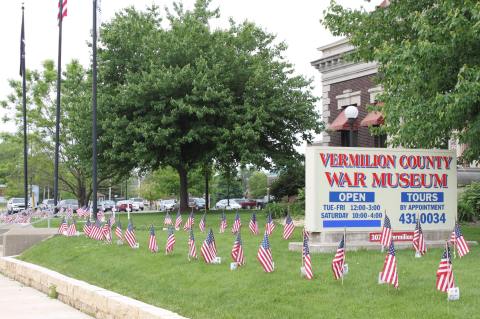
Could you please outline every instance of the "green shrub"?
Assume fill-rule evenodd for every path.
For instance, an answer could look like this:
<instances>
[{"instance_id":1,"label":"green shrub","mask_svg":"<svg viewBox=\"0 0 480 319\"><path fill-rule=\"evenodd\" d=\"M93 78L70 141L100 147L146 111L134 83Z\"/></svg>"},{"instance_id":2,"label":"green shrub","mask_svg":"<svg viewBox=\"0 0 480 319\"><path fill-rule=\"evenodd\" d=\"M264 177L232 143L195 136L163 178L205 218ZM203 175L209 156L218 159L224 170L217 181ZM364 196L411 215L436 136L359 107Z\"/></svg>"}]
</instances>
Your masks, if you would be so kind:
<instances>
[{"instance_id":1,"label":"green shrub","mask_svg":"<svg viewBox=\"0 0 480 319\"><path fill-rule=\"evenodd\" d=\"M461 194L459 195L457 209L458 207L458 219L461 221L475 221L479 219L480 215L480 182L474 182L471 184L466 186Z\"/></svg>"},{"instance_id":2,"label":"green shrub","mask_svg":"<svg viewBox=\"0 0 480 319\"><path fill-rule=\"evenodd\" d=\"M292 203L276 202L267 204L266 209L268 213L268 211L272 214L272 218L281 218L287 215L288 210L289 211L291 216L301 216L305 215L304 201L300 201L298 200Z\"/></svg>"}]
</instances>

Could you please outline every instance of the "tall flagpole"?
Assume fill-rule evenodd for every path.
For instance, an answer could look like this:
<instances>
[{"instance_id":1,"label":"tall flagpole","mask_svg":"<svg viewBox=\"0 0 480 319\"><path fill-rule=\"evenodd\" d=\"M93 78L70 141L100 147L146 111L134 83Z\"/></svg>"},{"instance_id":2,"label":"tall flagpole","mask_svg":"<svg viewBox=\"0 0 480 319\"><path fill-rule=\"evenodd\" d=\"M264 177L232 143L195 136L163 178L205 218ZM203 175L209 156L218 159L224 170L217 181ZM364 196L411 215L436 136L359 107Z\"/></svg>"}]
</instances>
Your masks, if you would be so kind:
<instances>
[{"instance_id":1,"label":"tall flagpole","mask_svg":"<svg viewBox=\"0 0 480 319\"><path fill-rule=\"evenodd\" d=\"M93 151L92 158L92 177L93 209L93 218L96 219L97 217L97 0L93 0L93 25L92 32L93 38L92 45L93 49L92 70L92 147Z\"/></svg>"},{"instance_id":2,"label":"tall flagpole","mask_svg":"<svg viewBox=\"0 0 480 319\"><path fill-rule=\"evenodd\" d=\"M56 111L56 119L55 142L55 149L54 172L54 199L55 213L59 212L57 206L58 202L58 177L59 155L59 142L60 120L61 91L61 59L62 37L63 9L63 0L59 0L59 12L58 16L59 34L58 44L57 77L57 88Z\"/></svg>"},{"instance_id":3,"label":"tall flagpole","mask_svg":"<svg viewBox=\"0 0 480 319\"><path fill-rule=\"evenodd\" d=\"M21 56L20 75L22 75L22 98L23 120L23 126L24 161L24 198L25 210L28 209L28 162L27 139L27 128L26 105L26 78L25 55L25 40L24 17L24 6L22 2L22 15L21 38L21 43L20 52Z\"/></svg>"}]
</instances>

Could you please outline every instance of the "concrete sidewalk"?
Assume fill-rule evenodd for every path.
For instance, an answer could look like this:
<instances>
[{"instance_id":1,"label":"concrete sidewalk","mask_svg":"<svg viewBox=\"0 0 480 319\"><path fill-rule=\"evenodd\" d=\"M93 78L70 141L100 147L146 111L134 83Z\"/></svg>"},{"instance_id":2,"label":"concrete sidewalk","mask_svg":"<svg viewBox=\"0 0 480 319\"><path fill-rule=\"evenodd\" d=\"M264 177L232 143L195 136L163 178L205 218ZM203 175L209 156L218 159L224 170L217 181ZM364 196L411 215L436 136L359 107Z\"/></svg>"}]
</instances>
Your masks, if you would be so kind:
<instances>
[{"instance_id":1,"label":"concrete sidewalk","mask_svg":"<svg viewBox=\"0 0 480 319\"><path fill-rule=\"evenodd\" d=\"M7 319L91 319L93 318L57 300L52 299L40 292L32 288L23 286L19 283L8 278L0 274L0 317Z\"/></svg>"}]
</instances>

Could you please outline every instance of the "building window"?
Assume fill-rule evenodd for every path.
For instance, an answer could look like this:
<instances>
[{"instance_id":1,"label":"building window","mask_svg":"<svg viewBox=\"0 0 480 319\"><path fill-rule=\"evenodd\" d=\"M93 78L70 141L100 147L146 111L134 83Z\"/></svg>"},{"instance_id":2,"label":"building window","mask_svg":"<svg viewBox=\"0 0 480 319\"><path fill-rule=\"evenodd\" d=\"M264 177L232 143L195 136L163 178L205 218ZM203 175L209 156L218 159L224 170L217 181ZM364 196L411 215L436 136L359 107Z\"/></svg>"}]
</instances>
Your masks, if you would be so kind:
<instances>
[{"instance_id":1,"label":"building window","mask_svg":"<svg viewBox=\"0 0 480 319\"><path fill-rule=\"evenodd\" d=\"M386 148L387 135L385 134L381 134L383 135L375 135L374 138L374 147L379 148Z\"/></svg>"},{"instance_id":2,"label":"building window","mask_svg":"<svg viewBox=\"0 0 480 319\"><path fill-rule=\"evenodd\" d=\"M342 130L341 133L341 146L348 147L350 147L350 130ZM354 130L356 131L353 131L353 146L357 146L358 144L358 131Z\"/></svg>"}]
</instances>

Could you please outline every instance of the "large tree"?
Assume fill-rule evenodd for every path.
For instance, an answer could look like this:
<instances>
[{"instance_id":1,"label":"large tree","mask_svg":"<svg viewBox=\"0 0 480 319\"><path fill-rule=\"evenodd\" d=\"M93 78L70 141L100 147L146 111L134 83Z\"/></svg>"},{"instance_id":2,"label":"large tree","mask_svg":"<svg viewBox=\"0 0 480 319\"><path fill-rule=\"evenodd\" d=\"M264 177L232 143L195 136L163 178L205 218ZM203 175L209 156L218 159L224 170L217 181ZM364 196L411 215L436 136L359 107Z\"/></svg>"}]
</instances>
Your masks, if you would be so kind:
<instances>
[{"instance_id":1,"label":"large tree","mask_svg":"<svg viewBox=\"0 0 480 319\"><path fill-rule=\"evenodd\" d=\"M465 161L478 160L480 153L480 65L480 2L473 0L392 0L388 6L380 7L371 12L344 8L333 1L326 13L323 22L334 35L348 37L356 49L350 57L356 61L377 61L379 65L378 83L383 86L384 94L380 97L384 104L380 109L385 117L385 123L380 130L389 135L389 143L395 146L418 147L445 147L449 138L458 138L461 143L468 144L469 148L464 155Z\"/></svg>"},{"instance_id":2,"label":"large tree","mask_svg":"<svg viewBox=\"0 0 480 319\"><path fill-rule=\"evenodd\" d=\"M92 193L91 180L91 161L92 157L91 136L91 81L89 76L90 72L82 67L77 60L67 64L62 76L62 91L59 166L59 188L76 196L82 206L87 204ZM30 163L30 176L37 171L36 175L48 175L53 185L53 170L56 96L56 71L53 61L48 60L43 63L41 70L27 70L27 112L29 148L29 157L36 160ZM13 91L1 105L6 108L10 108L13 112L13 118L18 124L20 135L22 114L22 98L21 81L10 80L10 85ZM111 169L106 161L101 157L99 161L99 184L114 183L117 178L128 173L126 169L119 168ZM31 165L37 163L37 167Z\"/></svg>"},{"instance_id":3,"label":"large tree","mask_svg":"<svg viewBox=\"0 0 480 319\"><path fill-rule=\"evenodd\" d=\"M195 166L217 164L230 170L239 163L254 163L260 166L269 166L296 155L294 146L300 144L302 139L311 141L313 132L321 131L318 116L314 109L315 98L311 95L310 82L300 76L294 76L291 64L285 61L283 54L286 47L284 43L275 44L275 36L248 22L237 24L232 21L228 29L211 29L208 21L219 16L219 10L209 10L207 0L198 0L193 10L184 10L180 4L174 5L174 12L166 12L167 23L161 23L159 8L153 7L144 12L130 8L118 13L112 21L104 25L101 38L100 71L102 89L106 94L101 104L105 134L101 140L110 146L106 153L118 166L152 170L167 165L174 167L179 174L181 209L187 209L188 193L188 171Z\"/></svg>"}]
</instances>

